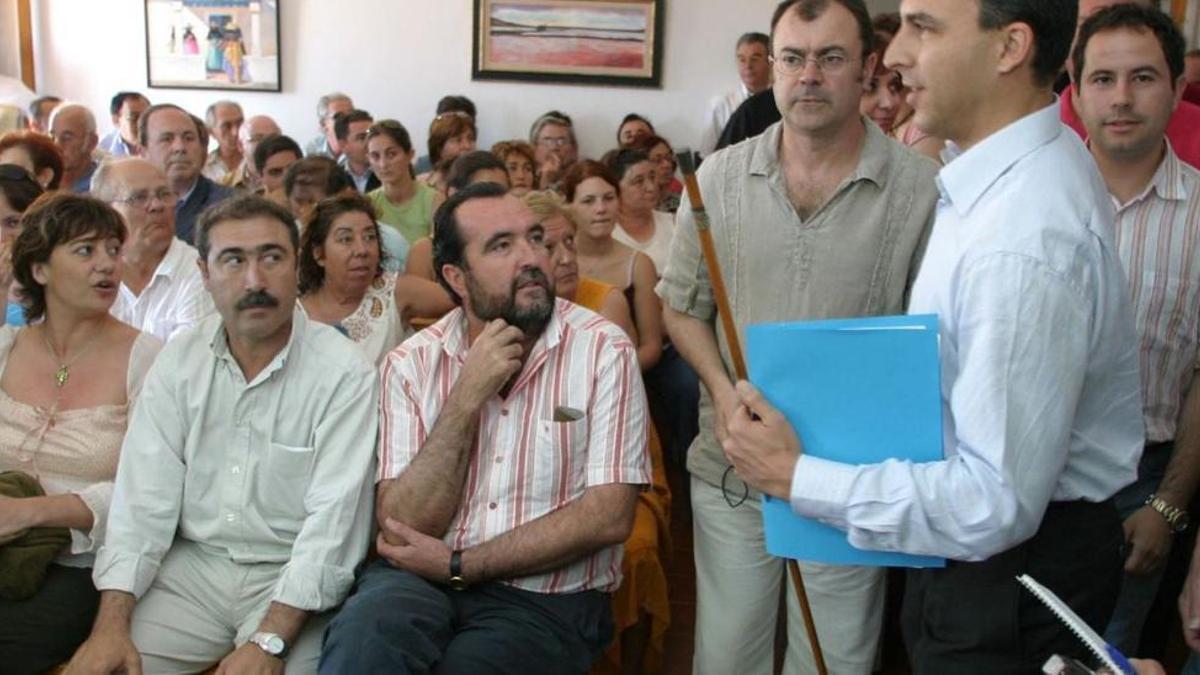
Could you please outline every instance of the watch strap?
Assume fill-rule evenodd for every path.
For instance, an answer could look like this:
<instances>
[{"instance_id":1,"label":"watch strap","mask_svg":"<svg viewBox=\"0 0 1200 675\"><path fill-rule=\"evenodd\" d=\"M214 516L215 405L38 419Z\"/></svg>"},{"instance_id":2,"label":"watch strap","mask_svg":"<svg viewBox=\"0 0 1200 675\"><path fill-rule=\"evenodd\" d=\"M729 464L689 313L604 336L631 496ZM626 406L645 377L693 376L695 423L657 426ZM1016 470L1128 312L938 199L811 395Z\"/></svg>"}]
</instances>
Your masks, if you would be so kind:
<instances>
[{"instance_id":1,"label":"watch strap","mask_svg":"<svg viewBox=\"0 0 1200 675\"><path fill-rule=\"evenodd\" d=\"M449 565L449 584L453 590L463 590L468 586L462 575L462 550L454 550L451 554Z\"/></svg>"},{"instance_id":2,"label":"watch strap","mask_svg":"<svg viewBox=\"0 0 1200 675\"><path fill-rule=\"evenodd\" d=\"M1187 528L1188 522L1187 514L1185 510L1174 506L1159 497L1155 494L1151 494L1146 500L1145 505L1150 507L1159 513L1167 522L1173 531L1177 533L1183 531Z\"/></svg>"}]
</instances>

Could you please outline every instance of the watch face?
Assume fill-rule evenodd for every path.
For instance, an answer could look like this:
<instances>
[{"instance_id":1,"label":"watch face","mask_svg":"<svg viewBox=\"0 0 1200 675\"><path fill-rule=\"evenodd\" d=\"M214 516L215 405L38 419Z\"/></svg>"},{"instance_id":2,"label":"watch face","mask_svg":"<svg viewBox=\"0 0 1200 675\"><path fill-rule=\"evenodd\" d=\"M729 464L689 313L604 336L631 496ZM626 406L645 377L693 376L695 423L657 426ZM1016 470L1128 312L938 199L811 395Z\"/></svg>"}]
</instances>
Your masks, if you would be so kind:
<instances>
[{"instance_id":1,"label":"watch face","mask_svg":"<svg viewBox=\"0 0 1200 675\"><path fill-rule=\"evenodd\" d=\"M278 635L273 635L267 638L266 642L269 652L274 655L277 655L282 653L284 649L284 641Z\"/></svg>"}]
</instances>

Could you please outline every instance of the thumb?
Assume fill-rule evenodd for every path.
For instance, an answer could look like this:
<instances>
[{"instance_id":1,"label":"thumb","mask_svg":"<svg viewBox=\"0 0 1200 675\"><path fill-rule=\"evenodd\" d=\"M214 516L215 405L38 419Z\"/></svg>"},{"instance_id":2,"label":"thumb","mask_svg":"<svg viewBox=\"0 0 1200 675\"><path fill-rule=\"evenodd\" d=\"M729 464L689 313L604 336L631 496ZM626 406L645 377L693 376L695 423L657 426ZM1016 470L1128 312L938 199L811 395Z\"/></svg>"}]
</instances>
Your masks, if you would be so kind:
<instances>
[{"instance_id":1,"label":"thumb","mask_svg":"<svg viewBox=\"0 0 1200 675\"><path fill-rule=\"evenodd\" d=\"M753 416L765 421L770 417L778 417L779 413L752 384L744 380L739 380L735 387L736 392L742 405L746 407Z\"/></svg>"}]
</instances>

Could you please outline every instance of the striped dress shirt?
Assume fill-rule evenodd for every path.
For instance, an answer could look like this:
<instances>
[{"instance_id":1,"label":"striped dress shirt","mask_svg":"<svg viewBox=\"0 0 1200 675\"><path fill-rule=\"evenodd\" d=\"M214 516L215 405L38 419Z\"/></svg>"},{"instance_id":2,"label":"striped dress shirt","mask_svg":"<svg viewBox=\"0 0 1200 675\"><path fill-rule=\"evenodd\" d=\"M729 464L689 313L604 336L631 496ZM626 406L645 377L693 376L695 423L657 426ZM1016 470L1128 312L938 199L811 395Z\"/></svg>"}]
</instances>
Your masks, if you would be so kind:
<instances>
[{"instance_id":1,"label":"striped dress shirt","mask_svg":"<svg viewBox=\"0 0 1200 675\"><path fill-rule=\"evenodd\" d=\"M471 548L568 505L592 486L620 483L650 484L645 394L633 344L619 328L589 310L559 299L548 325L532 349L507 398L493 397L483 406L459 509L442 539L454 550ZM385 358L381 372L382 379L379 480L398 478L421 449L460 374L469 349L465 316L461 307L399 346ZM503 581L520 589L543 593L568 593L592 589L611 592L619 586L622 546L610 546L553 571Z\"/></svg>"},{"instance_id":2,"label":"striped dress shirt","mask_svg":"<svg viewBox=\"0 0 1200 675\"><path fill-rule=\"evenodd\" d=\"M1150 183L1138 197L1123 205L1114 198L1118 252L1128 276L1139 339L1139 353L1147 443L1174 440L1182 403L1191 384L1197 363L1197 342L1200 335L1200 171L1182 162L1168 143L1164 158Z\"/></svg>"}]
</instances>

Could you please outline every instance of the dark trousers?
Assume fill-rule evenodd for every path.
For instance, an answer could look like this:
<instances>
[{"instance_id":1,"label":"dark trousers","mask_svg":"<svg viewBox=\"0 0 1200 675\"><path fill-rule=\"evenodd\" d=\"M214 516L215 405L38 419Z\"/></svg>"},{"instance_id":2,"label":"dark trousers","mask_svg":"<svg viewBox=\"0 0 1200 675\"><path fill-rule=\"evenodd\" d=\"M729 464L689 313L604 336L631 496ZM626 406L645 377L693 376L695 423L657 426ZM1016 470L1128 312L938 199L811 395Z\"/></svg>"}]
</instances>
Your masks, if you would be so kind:
<instances>
[{"instance_id":1,"label":"dark trousers","mask_svg":"<svg viewBox=\"0 0 1200 675\"><path fill-rule=\"evenodd\" d=\"M700 385L698 375L671 344L664 347L659 363L643 374L650 409L662 442L664 459L669 465L685 466L688 449L698 433L698 412Z\"/></svg>"},{"instance_id":2,"label":"dark trousers","mask_svg":"<svg viewBox=\"0 0 1200 675\"><path fill-rule=\"evenodd\" d=\"M1036 673L1053 653L1073 656L1086 663L1094 660L1080 641L1040 601L1015 580L1019 574L1028 574L1058 595L1097 632L1102 632L1111 617L1120 585L1123 562L1123 530L1112 500L1099 503L1063 502L1051 503L1035 536L1023 543L982 562L949 562L945 569L908 571L902 616L905 638L914 672L923 675L959 674L990 675Z\"/></svg>"},{"instance_id":3,"label":"dark trousers","mask_svg":"<svg viewBox=\"0 0 1200 675\"><path fill-rule=\"evenodd\" d=\"M24 601L0 600L0 672L10 675L21 675L43 673L69 660L77 648L89 635L98 607L99 595L92 582L90 568L74 568L50 564L44 582L36 595Z\"/></svg>"},{"instance_id":4,"label":"dark trousers","mask_svg":"<svg viewBox=\"0 0 1200 675\"><path fill-rule=\"evenodd\" d=\"M595 591L556 595L535 593L492 582L458 592L394 568L378 560L361 573L352 594L326 630L319 671L323 675L369 673L439 673L443 674L526 673L585 673L611 641L612 630L610 595Z\"/></svg>"}]
</instances>

